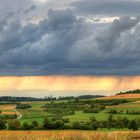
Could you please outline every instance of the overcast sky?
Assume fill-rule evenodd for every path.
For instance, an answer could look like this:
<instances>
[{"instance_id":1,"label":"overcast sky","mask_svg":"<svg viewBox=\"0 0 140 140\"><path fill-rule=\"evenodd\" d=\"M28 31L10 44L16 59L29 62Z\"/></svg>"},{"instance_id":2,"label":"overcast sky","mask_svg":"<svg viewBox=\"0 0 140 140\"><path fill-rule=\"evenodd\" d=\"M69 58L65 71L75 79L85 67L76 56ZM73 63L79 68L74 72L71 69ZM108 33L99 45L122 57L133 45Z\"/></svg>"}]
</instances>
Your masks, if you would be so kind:
<instances>
[{"instance_id":1,"label":"overcast sky","mask_svg":"<svg viewBox=\"0 0 140 140\"><path fill-rule=\"evenodd\" d=\"M106 75L140 75L140 17L140 0L105 0L101 1L97 0L0 0L0 75L21 75L25 76L36 75Z\"/></svg>"}]
</instances>

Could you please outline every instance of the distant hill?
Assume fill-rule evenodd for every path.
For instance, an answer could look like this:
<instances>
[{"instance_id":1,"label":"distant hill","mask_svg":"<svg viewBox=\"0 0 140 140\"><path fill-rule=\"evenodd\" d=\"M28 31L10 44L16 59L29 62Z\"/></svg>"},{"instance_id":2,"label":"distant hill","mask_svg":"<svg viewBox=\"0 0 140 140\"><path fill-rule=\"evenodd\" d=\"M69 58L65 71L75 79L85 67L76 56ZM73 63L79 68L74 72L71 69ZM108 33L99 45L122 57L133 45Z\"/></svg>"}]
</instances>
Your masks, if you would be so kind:
<instances>
[{"instance_id":1,"label":"distant hill","mask_svg":"<svg viewBox=\"0 0 140 140\"><path fill-rule=\"evenodd\" d=\"M106 97L102 95L81 95L79 96L61 96L57 98L55 97L50 96L50 97L39 98L29 97L18 97L12 96L14 97L10 96L1 96L0 99L0 103L2 103L3 105L4 102L9 103L19 102L30 101L48 101L63 100L74 100L78 98L79 99L90 99L97 98Z\"/></svg>"},{"instance_id":2,"label":"distant hill","mask_svg":"<svg viewBox=\"0 0 140 140\"><path fill-rule=\"evenodd\" d=\"M129 94L140 94L140 89L135 89L137 90L132 90L124 92L121 92L115 95Z\"/></svg>"},{"instance_id":3,"label":"distant hill","mask_svg":"<svg viewBox=\"0 0 140 140\"><path fill-rule=\"evenodd\" d=\"M140 100L140 94L136 94L132 93L134 94L124 94L114 95L106 97L100 98L98 99L106 99L104 100L109 99L138 99L139 98Z\"/></svg>"},{"instance_id":4,"label":"distant hill","mask_svg":"<svg viewBox=\"0 0 140 140\"><path fill-rule=\"evenodd\" d=\"M56 98L50 97L41 98L27 97L22 97L8 96L1 96L0 99L0 103L9 102L9 103L12 102L17 102L30 101L45 101L56 100Z\"/></svg>"},{"instance_id":5,"label":"distant hill","mask_svg":"<svg viewBox=\"0 0 140 140\"><path fill-rule=\"evenodd\" d=\"M100 98L101 99L129 99L133 98L131 99L140 98L140 89L135 89L137 90L132 90L118 93L114 95L106 97Z\"/></svg>"}]
</instances>

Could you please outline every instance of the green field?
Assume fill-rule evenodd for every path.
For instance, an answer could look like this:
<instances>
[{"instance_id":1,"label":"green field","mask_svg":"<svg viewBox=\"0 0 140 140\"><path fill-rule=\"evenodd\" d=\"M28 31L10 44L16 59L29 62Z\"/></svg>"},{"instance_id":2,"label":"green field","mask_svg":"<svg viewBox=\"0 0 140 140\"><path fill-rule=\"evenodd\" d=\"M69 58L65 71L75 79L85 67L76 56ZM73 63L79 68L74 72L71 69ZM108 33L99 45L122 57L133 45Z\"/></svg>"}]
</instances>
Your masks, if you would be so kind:
<instances>
[{"instance_id":1,"label":"green field","mask_svg":"<svg viewBox=\"0 0 140 140\"><path fill-rule=\"evenodd\" d=\"M120 104L116 106L112 106L106 107L107 108L99 113L84 113L81 111L76 111L74 115L65 116L64 118L69 118L71 122L78 121L89 121L90 117L94 116L97 120L107 120L107 119L109 115L109 114L106 113L106 111L111 109L122 110L140 110L140 102L139 102L133 101L135 102L124 103L126 104ZM23 123L24 121L31 122L34 120L36 120L40 123L42 123L42 121L43 121L45 117L51 117L52 114L44 111L41 107L42 106L48 102L26 102L32 106L32 108L28 109L20 109L16 110L18 111L24 116L20 119ZM140 115L136 115L122 114L115 114L114 117L116 118L120 116L124 117L128 117L126 118L131 119L140 118Z\"/></svg>"},{"instance_id":2,"label":"green field","mask_svg":"<svg viewBox=\"0 0 140 140\"><path fill-rule=\"evenodd\" d=\"M42 106L47 102L26 102L26 103L31 105L32 107L33 108L25 109L17 109L17 111L21 113L23 116L20 120L21 122L25 122L25 121L30 123L34 120L38 121L39 123L43 123L41 122L45 119L44 118L49 116L52 115L44 111L43 110L41 107Z\"/></svg>"},{"instance_id":3,"label":"green field","mask_svg":"<svg viewBox=\"0 0 140 140\"><path fill-rule=\"evenodd\" d=\"M107 119L110 114L107 114L106 111L111 109L120 110L140 110L140 102L135 100L130 102L117 105L111 106L106 106L106 109L97 113L83 113L83 111L75 111L75 114L73 115L64 116L63 118L69 118L70 122L77 122L75 121L82 122L88 122L93 115L98 121L108 120ZM48 117L52 117L53 113L52 115L51 113L44 111L45 110L41 107L47 104L51 103L46 101L39 102L35 101L37 102L25 102L23 103L28 104L32 106L31 108L25 109L15 109L23 116L19 119L23 124L23 122L27 122L30 123L35 120L39 122L39 124L43 124L42 123L44 119L44 118ZM139 115L121 114L116 114L115 113L114 118L121 117L125 117L131 120L132 119L140 118L140 113ZM7 112L14 112L14 108L8 108L8 106L14 106L12 105L7 105L7 107L6 109L5 106L0 105L0 110ZM68 102L66 101L55 101L55 103Z\"/></svg>"},{"instance_id":4,"label":"green field","mask_svg":"<svg viewBox=\"0 0 140 140\"><path fill-rule=\"evenodd\" d=\"M131 102L122 104L115 106L111 106L107 107L104 111L102 111L99 113L84 113L81 111L77 111L74 115L66 116L67 117L71 120L70 121L74 122L75 121L89 121L89 118L93 116L98 120L100 121L101 120L107 120L107 119L110 114L105 113L106 111L111 109L120 110L140 110L140 102L133 101L135 102ZM115 113L114 118L121 117L125 117L129 119L131 119L140 118L140 115L136 115L120 114L116 114Z\"/></svg>"}]
</instances>

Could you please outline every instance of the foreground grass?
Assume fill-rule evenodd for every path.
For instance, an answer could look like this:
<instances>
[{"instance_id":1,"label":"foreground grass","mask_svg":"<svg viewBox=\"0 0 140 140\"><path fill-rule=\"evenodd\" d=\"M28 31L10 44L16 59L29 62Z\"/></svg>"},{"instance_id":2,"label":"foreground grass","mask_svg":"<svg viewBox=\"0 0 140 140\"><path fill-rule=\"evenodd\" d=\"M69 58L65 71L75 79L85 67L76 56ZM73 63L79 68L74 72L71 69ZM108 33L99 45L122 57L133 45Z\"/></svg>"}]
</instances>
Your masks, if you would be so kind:
<instances>
[{"instance_id":1,"label":"foreground grass","mask_svg":"<svg viewBox=\"0 0 140 140\"><path fill-rule=\"evenodd\" d=\"M134 132L128 131L120 132L122 131L106 132L102 132L84 131L0 131L0 140L130 140L135 139L139 140L140 138L140 132Z\"/></svg>"}]
</instances>

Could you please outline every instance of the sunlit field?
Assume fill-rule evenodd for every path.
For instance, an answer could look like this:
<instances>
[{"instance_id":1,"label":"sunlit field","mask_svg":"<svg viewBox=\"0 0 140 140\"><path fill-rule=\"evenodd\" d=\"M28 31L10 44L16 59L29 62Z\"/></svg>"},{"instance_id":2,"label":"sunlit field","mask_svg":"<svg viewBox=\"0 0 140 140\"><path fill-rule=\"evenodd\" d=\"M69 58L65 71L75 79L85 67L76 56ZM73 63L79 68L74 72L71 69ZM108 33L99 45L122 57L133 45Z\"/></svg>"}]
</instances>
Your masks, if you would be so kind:
<instances>
[{"instance_id":1,"label":"sunlit field","mask_svg":"<svg viewBox=\"0 0 140 140\"><path fill-rule=\"evenodd\" d=\"M90 117L94 116L97 120L107 120L107 119L110 114L108 114L104 113L108 110L112 109L121 110L140 110L140 99L133 99L132 102L125 103L113 106L106 106L106 109L98 113L84 113L81 111L75 111L75 114L73 115L66 116L63 118L69 118L71 122L79 121L85 121L85 122L89 121ZM20 120L20 121L25 122L25 121L30 123L34 120L38 121L41 124L44 118L47 117L51 116L51 113L43 111L43 108L40 107L46 103L50 103L48 102L23 102L29 104L33 107L29 109L25 109L23 110L17 109L23 116ZM130 119L140 118L140 115L136 115L122 114L115 114L114 116L115 118L120 117L126 117ZM59 101L55 101L56 103ZM60 101L58 102L62 102L64 101Z\"/></svg>"},{"instance_id":2,"label":"sunlit field","mask_svg":"<svg viewBox=\"0 0 140 140\"><path fill-rule=\"evenodd\" d=\"M13 131L0 131L0 140L129 140L134 139L139 140L140 138L140 132L133 132L129 131L119 132L120 131L112 132L97 132L91 131L93 132L87 131Z\"/></svg>"}]
</instances>

